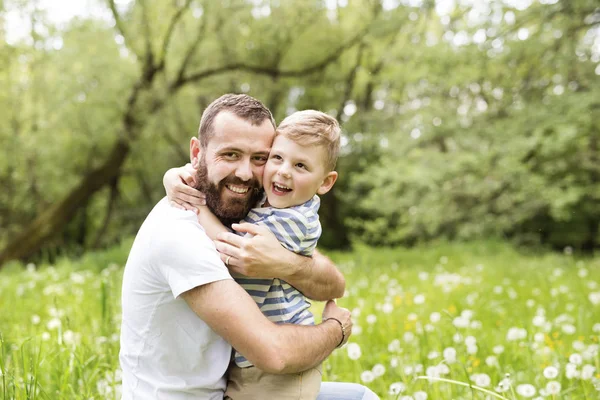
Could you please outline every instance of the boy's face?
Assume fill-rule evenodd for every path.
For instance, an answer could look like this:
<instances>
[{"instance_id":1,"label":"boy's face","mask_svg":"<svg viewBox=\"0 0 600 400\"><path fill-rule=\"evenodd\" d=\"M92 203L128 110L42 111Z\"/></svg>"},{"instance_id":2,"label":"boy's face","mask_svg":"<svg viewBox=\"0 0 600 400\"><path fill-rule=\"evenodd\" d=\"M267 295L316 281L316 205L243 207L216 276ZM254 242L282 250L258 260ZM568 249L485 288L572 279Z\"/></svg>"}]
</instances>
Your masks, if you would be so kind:
<instances>
[{"instance_id":1,"label":"boy's face","mask_svg":"<svg viewBox=\"0 0 600 400\"><path fill-rule=\"evenodd\" d=\"M327 171L325 167L326 151L323 146L310 145L306 146L297 143L282 135L277 135L274 140L268 160L265 166L263 178L264 189L270 206L277 208L286 208L300 205L311 199L316 194L325 194L333 185L337 177L337 173L333 171Z\"/></svg>"}]
</instances>

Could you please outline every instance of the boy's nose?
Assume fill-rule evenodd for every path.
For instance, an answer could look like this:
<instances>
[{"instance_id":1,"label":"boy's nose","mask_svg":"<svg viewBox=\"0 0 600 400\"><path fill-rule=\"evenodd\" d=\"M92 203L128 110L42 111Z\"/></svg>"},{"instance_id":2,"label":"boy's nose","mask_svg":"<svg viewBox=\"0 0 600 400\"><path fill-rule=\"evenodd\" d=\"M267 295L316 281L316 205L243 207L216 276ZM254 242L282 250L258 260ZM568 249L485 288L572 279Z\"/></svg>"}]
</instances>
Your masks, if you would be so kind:
<instances>
[{"instance_id":1,"label":"boy's nose","mask_svg":"<svg viewBox=\"0 0 600 400\"><path fill-rule=\"evenodd\" d=\"M291 176L289 170L285 167L283 167L279 169L278 172L281 176L288 178Z\"/></svg>"}]
</instances>

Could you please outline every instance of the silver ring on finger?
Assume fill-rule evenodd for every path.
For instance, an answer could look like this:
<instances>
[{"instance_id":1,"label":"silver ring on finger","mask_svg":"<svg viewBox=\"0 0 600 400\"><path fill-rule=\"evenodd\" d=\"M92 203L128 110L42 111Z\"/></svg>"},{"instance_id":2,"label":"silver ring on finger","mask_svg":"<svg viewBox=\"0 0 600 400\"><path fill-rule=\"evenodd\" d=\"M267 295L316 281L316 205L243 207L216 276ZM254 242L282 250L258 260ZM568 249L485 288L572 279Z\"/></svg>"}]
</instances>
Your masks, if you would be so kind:
<instances>
[{"instance_id":1,"label":"silver ring on finger","mask_svg":"<svg viewBox=\"0 0 600 400\"><path fill-rule=\"evenodd\" d=\"M231 256L230 254L226 259L225 264L227 266L229 266L229 263Z\"/></svg>"}]
</instances>

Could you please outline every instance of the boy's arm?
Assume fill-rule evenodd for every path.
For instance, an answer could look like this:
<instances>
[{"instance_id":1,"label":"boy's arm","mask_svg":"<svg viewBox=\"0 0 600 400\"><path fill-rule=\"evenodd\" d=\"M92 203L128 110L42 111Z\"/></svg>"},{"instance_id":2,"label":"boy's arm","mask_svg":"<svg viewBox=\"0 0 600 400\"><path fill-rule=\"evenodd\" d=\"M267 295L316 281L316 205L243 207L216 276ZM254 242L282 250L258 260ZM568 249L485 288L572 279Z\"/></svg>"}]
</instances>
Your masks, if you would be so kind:
<instances>
[{"instance_id":1,"label":"boy's arm","mask_svg":"<svg viewBox=\"0 0 600 400\"><path fill-rule=\"evenodd\" d=\"M352 323L349 311L338 307L333 301L328 302L323 313L323 323L315 326L305 326L289 324L278 325L266 320L250 296L232 280L222 280L199 286L186 292L181 295L193 311L215 331L258 368L266 372L280 374L304 371L322 362L341 342L345 342L351 333Z\"/></svg>"},{"instance_id":2,"label":"boy's arm","mask_svg":"<svg viewBox=\"0 0 600 400\"><path fill-rule=\"evenodd\" d=\"M251 233L253 237L242 237L229 232L221 233L217 236L216 246L223 261L229 259L228 266L230 271L251 277L274 278L281 278L311 299L321 301L342 297L345 290L345 279L332 261L326 257L315 251L312 257L307 257L296 254L283 248L275 236L267 227L245 223L243 224L235 224L231 227L236 231Z\"/></svg>"},{"instance_id":3,"label":"boy's arm","mask_svg":"<svg viewBox=\"0 0 600 400\"><path fill-rule=\"evenodd\" d=\"M198 208L205 205L205 195L193 187L196 185L195 175L196 177L196 170L189 163L182 167L169 169L163 177L163 184L170 204L174 207L198 212Z\"/></svg>"},{"instance_id":4,"label":"boy's arm","mask_svg":"<svg viewBox=\"0 0 600 400\"><path fill-rule=\"evenodd\" d=\"M215 240L220 233L225 233L230 232L221 222L210 210L207 206L201 206L197 208L198 212L198 221L202 226L210 239Z\"/></svg>"}]
</instances>

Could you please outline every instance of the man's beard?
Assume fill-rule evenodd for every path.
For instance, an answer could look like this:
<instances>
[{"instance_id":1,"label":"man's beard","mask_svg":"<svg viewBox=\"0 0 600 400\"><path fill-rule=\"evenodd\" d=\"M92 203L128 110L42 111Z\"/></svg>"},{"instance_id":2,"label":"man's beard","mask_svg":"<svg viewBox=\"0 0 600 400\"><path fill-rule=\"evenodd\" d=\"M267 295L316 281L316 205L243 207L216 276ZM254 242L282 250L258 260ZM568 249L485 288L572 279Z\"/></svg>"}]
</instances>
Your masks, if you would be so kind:
<instances>
[{"instance_id":1,"label":"man's beard","mask_svg":"<svg viewBox=\"0 0 600 400\"><path fill-rule=\"evenodd\" d=\"M250 209L256 205L263 195L262 189L257 179L253 178L249 181L244 181L233 175L228 176L216 184L209 182L207 166L204 157L201 157L198 168L196 178L197 183L196 188L205 194L207 206L211 211L224 225L229 226L234 223L237 223L247 215ZM225 190L229 190L224 187L228 184L249 186L250 196L243 198L233 198L221 199L221 193Z\"/></svg>"}]
</instances>

